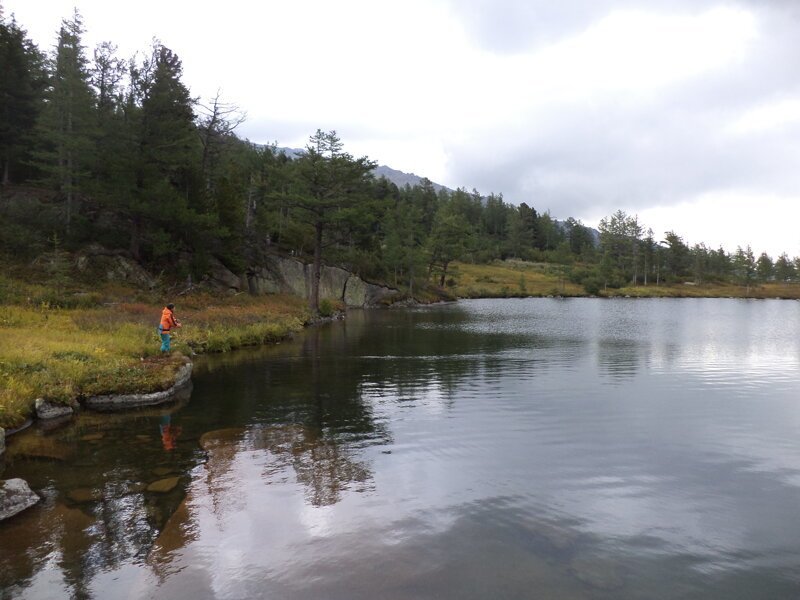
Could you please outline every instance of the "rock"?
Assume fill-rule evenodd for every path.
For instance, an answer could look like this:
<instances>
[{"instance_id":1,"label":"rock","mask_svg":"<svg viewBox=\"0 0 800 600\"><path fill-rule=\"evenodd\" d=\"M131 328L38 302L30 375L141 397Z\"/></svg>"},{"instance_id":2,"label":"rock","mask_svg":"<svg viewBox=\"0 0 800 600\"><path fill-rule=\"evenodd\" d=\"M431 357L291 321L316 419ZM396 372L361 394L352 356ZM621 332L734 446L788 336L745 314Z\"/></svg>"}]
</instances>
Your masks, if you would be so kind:
<instances>
[{"instance_id":1,"label":"rock","mask_svg":"<svg viewBox=\"0 0 800 600\"><path fill-rule=\"evenodd\" d=\"M275 261L277 267L277 271L285 285L289 289L283 290L294 294L303 298L307 298L309 294L308 278L306 271L306 266L301 262L295 259L288 259L276 258Z\"/></svg>"},{"instance_id":2,"label":"rock","mask_svg":"<svg viewBox=\"0 0 800 600\"><path fill-rule=\"evenodd\" d=\"M162 479L154 482L147 486L146 490L149 492L164 493L170 492L177 486L180 478L177 476Z\"/></svg>"},{"instance_id":3,"label":"rock","mask_svg":"<svg viewBox=\"0 0 800 600\"><path fill-rule=\"evenodd\" d=\"M276 256L271 256L263 260L263 264L251 267L247 273L247 282L249 291L254 294L287 293L307 298L311 289L312 265L307 265L296 259ZM396 294L397 290L365 282L359 277L341 268L323 265L320 274L319 297L345 301L346 306L359 307L378 304L383 298Z\"/></svg>"},{"instance_id":4,"label":"rock","mask_svg":"<svg viewBox=\"0 0 800 600\"><path fill-rule=\"evenodd\" d=\"M13 444L9 446L8 453L9 457L28 459L39 459L64 461L72 457L74 453L73 447L51 436L40 435L39 432L34 433L26 432L26 433L15 437Z\"/></svg>"},{"instance_id":5,"label":"rock","mask_svg":"<svg viewBox=\"0 0 800 600\"><path fill-rule=\"evenodd\" d=\"M255 268L248 270L247 275L248 289L251 294L276 294L283 291L280 279L277 275L264 268Z\"/></svg>"},{"instance_id":6,"label":"rock","mask_svg":"<svg viewBox=\"0 0 800 600\"><path fill-rule=\"evenodd\" d=\"M368 306L372 306L380 304L383 299L393 296L398 294L398 290L384 286L366 283L367 291L365 305Z\"/></svg>"},{"instance_id":7,"label":"rock","mask_svg":"<svg viewBox=\"0 0 800 600\"><path fill-rule=\"evenodd\" d=\"M73 413L73 408L68 405L55 404L39 397L35 402L35 408L37 417L44 420L58 418L70 415Z\"/></svg>"},{"instance_id":8,"label":"rock","mask_svg":"<svg viewBox=\"0 0 800 600\"><path fill-rule=\"evenodd\" d=\"M187 388L191 379L192 363L187 361L179 368L173 386L163 391L144 394L125 394L93 396L86 399L85 406L97 410L122 410L139 407L156 405L176 399L183 390Z\"/></svg>"},{"instance_id":9,"label":"rock","mask_svg":"<svg viewBox=\"0 0 800 600\"><path fill-rule=\"evenodd\" d=\"M147 485L143 483L130 483L126 488L124 494L137 494L142 493L146 491Z\"/></svg>"},{"instance_id":10,"label":"rock","mask_svg":"<svg viewBox=\"0 0 800 600\"><path fill-rule=\"evenodd\" d=\"M82 441L98 441L104 438L104 434L99 432L95 433L92 433L81 436L80 439Z\"/></svg>"},{"instance_id":11,"label":"rock","mask_svg":"<svg viewBox=\"0 0 800 600\"><path fill-rule=\"evenodd\" d=\"M239 291L242 287L242 279L233 273L219 260L212 256L209 260L209 279L219 287L225 288L230 290Z\"/></svg>"},{"instance_id":12,"label":"rock","mask_svg":"<svg viewBox=\"0 0 800 600\"><path fill-rule=\"evenodd\" d=\"M210 431L202 434L199 440L199 444L202 449L208 451L217 447L230 445L234 444L240 440L246 429L238 427Z\"/></svg>"},{"instance_id":13,"label":"rock","mask_svg":"<svg viewBox=\"0 0 800 600\"><path fill-rule=\"evenodd\" d=\"M156 284L156 280L135 261L127 257L124 252L107 249L97 244L91 244L78 254L75 261L75 266L80 272L93 274L98 277L102 277L109 281L125 281L151 290Z\"/></svg>"},{"instance_id":14,"label":"rock","mask_svg":"<svg viewBox=\"0 0 800 600\"><path fill-rule=\"evenodd\" d=\"M36 504L40 499L38 495L32 491L25 481L19 478L0 481L0 520L4 520L9 518Z\"/></svg>"},{"instance_id":15,"label":"rock","mask_svg":"<svg viewBox=\"0 0 800 600\"><path fill-rule=\"evenodd\" d=\"M39 420L38 427L41 431L48 433L71 424L74 416L71 414L59 417L43 420Z\"/></svg>"},{"instance_id":16,"label":"rock","mask_svg":"<svg viewBox=\"0 0 800 600\"><path fill-rule=\"evenodd\" d=\"M81 504L101 500L103 496L99 490L88 488L75 488L66 493L67 497L74 503Z\"/></svg>"},{"instance_id":17,"label":"rock","mask_svg":"<svg viewBox=\"0 0 800 600\"><path fill-rule=\"evenodd\" d=\"M363 307L367 302L367 284L357 276L351 275L347 280L345 284L344 295L344 302L349 307Z\"/></svg>"},{"instance_id":18,"label":"rock","mask_svg":"<svg viewBox=\"0 0 800 600\"><path fill-rule=\"evenodd\" d=\"M173 469L168 467L157 467L153 469L152 468L152 473L157 476L162 477L173 472Z\"/></svg>"},{"instance_id":19,"label":"rock","mask_svg":"<svg viewBox=\"0 0 800 600\"><path fill-rule=\"evenodd\" d=\"M345 291L345 287L349 278L352 277L349 272L337 267L326 266L322 266L320 271L319 294L319 299L328 298L340 301L344 299ZM311 278L313 268L310 264L307 269Z\"/></svg>"}]
</instances>

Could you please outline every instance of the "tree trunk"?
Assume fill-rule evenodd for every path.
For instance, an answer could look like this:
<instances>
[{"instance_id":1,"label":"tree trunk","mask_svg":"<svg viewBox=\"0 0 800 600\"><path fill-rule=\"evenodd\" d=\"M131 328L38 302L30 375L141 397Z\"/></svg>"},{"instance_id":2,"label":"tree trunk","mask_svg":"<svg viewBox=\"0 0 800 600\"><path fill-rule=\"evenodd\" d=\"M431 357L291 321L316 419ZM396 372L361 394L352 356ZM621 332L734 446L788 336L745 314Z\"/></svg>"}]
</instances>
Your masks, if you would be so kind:
<instances>
[{"instance_id":1,"label":"tree trunk","mask_svg":"<svg viewBox=\"0 0 800 600\"><path fill-rule=\"evenodd\" d=\"M256 188L252 175L251 177L248 192L247 205L245 217L245 231L249 233L251 230L253 222L255 218L256 206Z\"/></svg>"},{"instance_id":2,"label":"tree trunk","mask_svg":"<svg viewBox=\"0 0 800 600\"><path fill-rule=\"evenodd\" d=\"M138 217L134 217L131 222L130 243L129 249L132 256L137 262L141 260L141 249L140 226L140 222Z\"/></svg>"},{"instance_id":3,"label":"tree trunk","mask_svg":"<svg viewBox=\"0 0 800 600\"><path fill-rule=\"evenodd\" d=\"M319 286L321 270L322 241L324 225L321 221L315 222L315 235L314 256L309 306L310 309L315 316L319 311Z\"/></svg>"}]
</instances>

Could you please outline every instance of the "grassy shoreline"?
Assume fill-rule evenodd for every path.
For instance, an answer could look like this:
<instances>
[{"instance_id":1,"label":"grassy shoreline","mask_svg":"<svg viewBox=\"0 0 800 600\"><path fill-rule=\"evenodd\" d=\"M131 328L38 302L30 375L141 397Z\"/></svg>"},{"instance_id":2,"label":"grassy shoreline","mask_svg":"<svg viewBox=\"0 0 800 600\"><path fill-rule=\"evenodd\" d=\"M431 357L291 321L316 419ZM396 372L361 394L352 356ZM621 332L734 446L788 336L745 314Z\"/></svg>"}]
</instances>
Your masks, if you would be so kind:
<instances>
[{"instance_id":1,"label":"grassy shoreline","mask_svg":"<svg viewBox=\"0 0 800 600\"><path fill-rule=\"evenodd\" d=\"M0 427L15 428L31 416L35 399L44 398L55 403L70 404L85 396L120 393L146 393L166 389L171 386L176 372L186 355L226 351L245 346L277 342L301 330L310 318L302 301L292 296L220 296L196 294L176 300L176 313L185 325L173 340L173 353L162 357L156 328L163 305L155 302L120 302L102 306L81 308L56 308L49 306L0 305Z\"/></svg>"},{"instance_id":2,"label":"grassy shoreline","mask_svg":"<svg viewBox=\"0 0 800 600\"><path fill-rule=\"evenodd\" d=\"M447 288L459 298L543 297L548 296L577 297L590 297L583 286L570 282L566 276L566 267L550 264L508 260L487 264L455 263L451 270L454 285ZM783 283L771 282L747 286L713 282L696 284L692 282L630 286L602 289L596 297L663 298L709 298L800 299L800 283Z\"/></svg>"},{"instance_id":3,"label":"grassy shoreline","mask_svg":"<svg viewBox=\"0 0 800 600\"><path fill-rule=\"evenodd\" d=\"M292 296L262 296L198 293L172 297L184 326L176 335L171 356L162 356L156 329L163 303L154 299L154 293L127 288L97 287L88 293L86 284L56 291L48 286L23 283L0 276L0 427L15 428L32 415L35 399L44 398L55 403L72 404L85 396L120 393L146 393L168 389L186 355L227 351L241 347L278 342L301 330L311 319L303 300ZM455 263L446 293L459 298L488 298L554 296L589 297L584 288L567 280L566 269L557 265L506 261L483 265ZM771 298L800 299L800 284L770 283L749 287L726 284L680 284L626 287L601 291L600 297L661 298ZM438 299L422 297L422 302Z\"/></svg>"}]
</instances>

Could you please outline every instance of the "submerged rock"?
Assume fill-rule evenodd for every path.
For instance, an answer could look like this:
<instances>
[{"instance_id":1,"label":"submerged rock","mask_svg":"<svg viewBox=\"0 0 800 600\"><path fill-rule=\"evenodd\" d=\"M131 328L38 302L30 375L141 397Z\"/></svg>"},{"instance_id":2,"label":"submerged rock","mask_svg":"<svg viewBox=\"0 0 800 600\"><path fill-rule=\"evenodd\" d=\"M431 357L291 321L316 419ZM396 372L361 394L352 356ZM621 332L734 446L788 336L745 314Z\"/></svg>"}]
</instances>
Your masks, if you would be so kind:
<instances>
[{"instance_id":1,"label":"submerged rock","mask_svg":"<svg viewBox=\"0 0 800 600\"><path fill-rule=\"evenodd\" d=\"M53 419L67 416L73 414L73 408L68 405L56 404L48 401L42 398L38 398L35 402L35 408L37 417L42 420Z\"/></svg>"},{"instance_id":2,"label":"submerged rock","mask_svg":"<svg viewBox=\"0 0 800 600\"><path fill-rule=\"evenodd\" d=\"M73 456L74 452L73 447L51 436L41 435L36 432L27 432L14 437L14 443L9 446L8 455L13 458L36 459L63 461L67 460Z\"/></svg>"},{"instance_id":3,"label":"submerged rock","mask_svg":"<svg viewBox=\"0 0 800 600\"><path fill-rule=\"evenodd\" d=\"M148 492L165 493L172 491L178 484L179 480L179 476L175 476L159 480L152 483L146 487Z\"/></svg>"},{"instance_id":4,"label":"submerged rock","mask_svg":"<svg viewBox=\"0 0 800 600\"><path fill-rule=\"evenodd\" d=\"M33 492L24 480L18 478L0 481L0 520L4 520L9 518L38 503L40 498L37 494Z\"/></svg>"},{"instance_id":5,"label":"submerged rock","mask_svg":"<svg viewBox=\"0 0 800 600\"><path fill-rule=\"evenodd\" d=\"M122 410L160 404L177 399L184 390L188 389L191 378L192 362L185 362L178 370L173 386L164 391L142 394L117 394L97 396L93 396L86 399L85 403L87 407L98 410Z\"/></svg>"},{"instance_id":6,"label":"submerged rock","mask_svg":"<svg viewBox=\"0 0 800 600\"><path fill-rule=\"evenodd\" d=\"M202 449L208 451L218 447L231 445L239 441L246 429L239 427L237 428L229 428L210 431L202 434L199 440L199 444Z\"/></svg>"},{"instance_id":7,"label":"submerged rock","mask_svg":"<svg viewBox=\"0 0 800 600\"><path fill-rule=\"evenodd\" d=\"M76 488L69 491L66 495L71 501L77 504L82 504L90 502L97 501L102 499L102 493L98 490L90 488Z\"/></svg>"}]
</instances>

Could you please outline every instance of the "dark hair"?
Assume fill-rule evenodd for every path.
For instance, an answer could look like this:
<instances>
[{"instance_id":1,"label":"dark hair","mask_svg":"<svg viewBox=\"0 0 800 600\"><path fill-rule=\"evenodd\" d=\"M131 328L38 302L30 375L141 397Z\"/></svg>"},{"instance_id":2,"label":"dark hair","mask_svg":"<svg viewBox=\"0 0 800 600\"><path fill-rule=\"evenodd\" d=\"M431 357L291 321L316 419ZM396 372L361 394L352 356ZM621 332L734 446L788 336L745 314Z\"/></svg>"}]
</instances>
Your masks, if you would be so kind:
<instances>
[{"instance_id":1,"label":"dark hair","mask_svg":"<svg viewBox=\"0 0 800 600\"><path fill-rule=\"evenodd\" d=\"M166 309L167 308L171 310L174 309L174 304L170 303L166 305Z\"/></svg>"}]
</instances>

